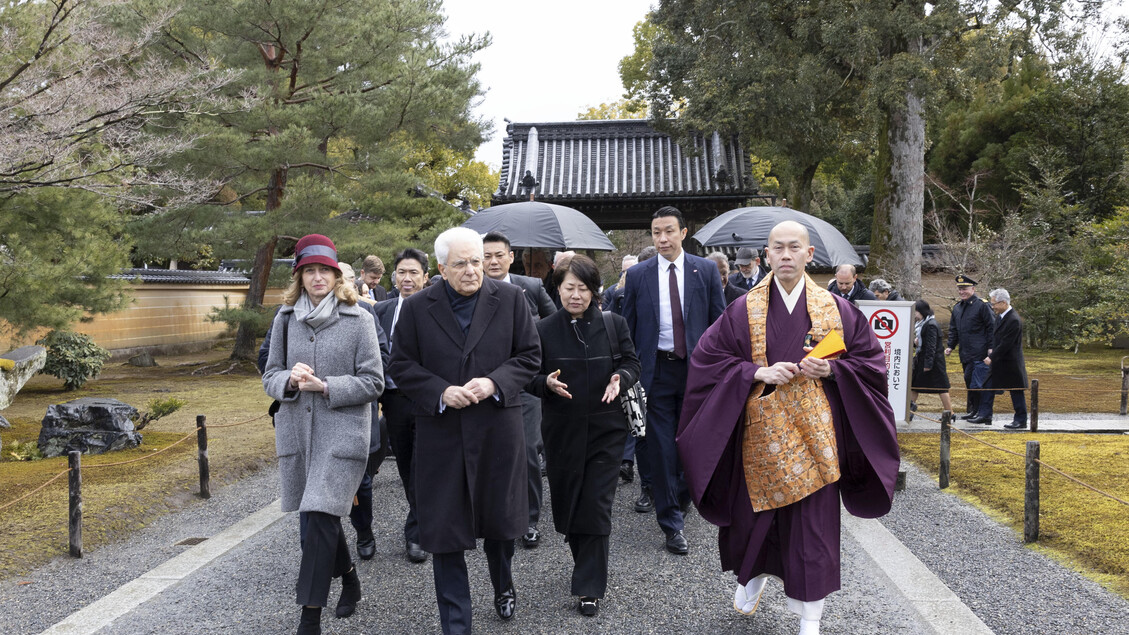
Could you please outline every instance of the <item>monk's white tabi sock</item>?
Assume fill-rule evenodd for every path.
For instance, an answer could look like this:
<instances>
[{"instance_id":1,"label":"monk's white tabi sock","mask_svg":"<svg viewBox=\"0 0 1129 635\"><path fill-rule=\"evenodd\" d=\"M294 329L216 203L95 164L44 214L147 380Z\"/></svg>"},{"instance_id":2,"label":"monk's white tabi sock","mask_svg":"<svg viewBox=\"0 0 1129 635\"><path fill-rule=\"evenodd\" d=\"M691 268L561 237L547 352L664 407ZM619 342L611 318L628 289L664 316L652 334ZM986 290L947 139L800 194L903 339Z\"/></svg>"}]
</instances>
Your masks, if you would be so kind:
<instances>
[{"instance_id":1,"label":"monk's white tabi sock","mask_svg":"<svg viewBox=\"0 0 1129 635\"><path fill-rule=\"evenodd\" d=\"M752 615L756 610L768 579L766 575L762 575L750 580L748 584L744 585L738 583L735 593L734 602L734 608L738 611L745 615Z\"/></svg>"},{"instance_id":2,"label":"monk's white tabi sock","mask_svg":"<svg viewBox=\"0 0 1129 635\"><path fill-rule=\"evenodd\" d=\"M801 617L799 635L818 635L819 631L819 624L823 610L824 600L808 602L804 602L791 598L787 598L787 606L790 611L797 614Z\"/></svg>"}]
</instances>

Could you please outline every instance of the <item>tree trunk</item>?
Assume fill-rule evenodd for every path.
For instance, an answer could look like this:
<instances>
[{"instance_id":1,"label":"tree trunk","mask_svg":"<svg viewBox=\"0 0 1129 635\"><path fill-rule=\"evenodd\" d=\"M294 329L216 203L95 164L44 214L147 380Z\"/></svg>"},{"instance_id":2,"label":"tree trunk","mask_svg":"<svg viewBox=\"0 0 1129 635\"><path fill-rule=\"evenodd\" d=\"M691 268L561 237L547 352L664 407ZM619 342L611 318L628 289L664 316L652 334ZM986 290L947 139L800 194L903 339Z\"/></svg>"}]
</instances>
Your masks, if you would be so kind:
<instances>
[{"instance_id":1,"label":"tree trunk","mask_svg":"<svg viewBox=\"0 0 1129 635\"><path fill-rule=\"evenodd\" d=\"M904 103L886 109L883 127L880 133L875 212L873 222L869 263L867 268L871 276L881 275L896 288L905 299L917 299L921 297L921 257L923 237L924 174L925 124L921 98L911 88L906 90Z\"/></svg>"},{"instance_id":2,"label":"tree trunk","mask_svg":"<svg viewBox=\"0 0 1129 635\"><path fill-rule=\"evenodd\" d=\"M251 281L243 307L249 309L262 307L277 244L279 236L274 235L258 249L255 255L250 276ZM252 326L245 322L238 327L231 359L239 360L257 360L257 335ZM269 216L272 212L280 207L285 190L288 173L284 167L272 172L268 187L265 215Z\"/></svg>"},{"instance_id":3,"label":"tree trunk","mask_svg":"<svg viewBox=\"0 0 1129 635\"><path fill-rule=\"evenodd\" d=\"M818 163L805 167L794 182L793 193L797 204L792 208L805 213L810 213L811 202L813 197L813 191L812 186L818 167Z\"/></svg>"}]
</instances>

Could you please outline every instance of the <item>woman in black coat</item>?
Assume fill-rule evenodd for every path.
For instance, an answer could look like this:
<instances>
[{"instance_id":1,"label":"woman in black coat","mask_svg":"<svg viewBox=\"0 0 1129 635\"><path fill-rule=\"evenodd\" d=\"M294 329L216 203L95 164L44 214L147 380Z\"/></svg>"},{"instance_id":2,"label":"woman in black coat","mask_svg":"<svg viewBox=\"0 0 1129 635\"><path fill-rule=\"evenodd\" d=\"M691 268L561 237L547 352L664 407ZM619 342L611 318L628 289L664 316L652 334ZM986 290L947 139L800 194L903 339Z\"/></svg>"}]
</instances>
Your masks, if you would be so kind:
<instances>
[{"instance_id":1,"label":"woman in black coat","mask_svg":"<svg viewBox=\"0 0 1129 635\"><path fill-rule=\"evenodd\" d=\"M613 359L611 341L596 295L601 280L595 262L579 254L554 270L553 280L562 302L562 309L537 323L542 349L541 369L527 389L543 399L542 430L555 529L566 536L574 559L571 593L580 596L579 611L586 616L595 615L606 589L612 504L627 433L626 420L618 397L638 380L640 366L626 321L618 314L608 314L618 335L620 359Z\"/></svg>"},{"instance_id":2,"label":"woman in black coat","mask_svg":"<svg viewBox=\"0 0 1129 635\"><path fill-rule=\"evenodd\" d=\"M917 321L915 347L914 368L912 378L910 395L911 399L911 411L916 411L916 400L919 393L927 393L940 394L944 410L951 411L951 402L949 393L950 383L947 373L944 352L944 341L941 330L935 319L933 310L925 300L917 300L914 306L915 317Z\"/></svg>"}]
</instances>

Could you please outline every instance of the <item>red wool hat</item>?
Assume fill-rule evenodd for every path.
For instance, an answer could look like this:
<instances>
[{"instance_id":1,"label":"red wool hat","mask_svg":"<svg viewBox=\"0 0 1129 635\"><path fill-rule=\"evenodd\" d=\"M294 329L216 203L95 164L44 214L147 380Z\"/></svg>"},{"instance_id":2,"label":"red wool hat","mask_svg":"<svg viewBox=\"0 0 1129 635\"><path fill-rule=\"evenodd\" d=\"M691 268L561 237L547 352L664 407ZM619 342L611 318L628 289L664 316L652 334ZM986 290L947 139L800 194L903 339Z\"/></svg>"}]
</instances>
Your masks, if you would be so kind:
<instances>
[{"instance_id":1,"label":"red wool hat","mask_svg":"<svg viewBox=\"0 0 1129 635\"><path fill-rule=\"evenodd\" d=\"M304 265L315 264L323 264L340 272L335 244L328 237L318 234L310 234L301 238L296 245L295 253L294 272Z\"/></svg>"}]
</instances>

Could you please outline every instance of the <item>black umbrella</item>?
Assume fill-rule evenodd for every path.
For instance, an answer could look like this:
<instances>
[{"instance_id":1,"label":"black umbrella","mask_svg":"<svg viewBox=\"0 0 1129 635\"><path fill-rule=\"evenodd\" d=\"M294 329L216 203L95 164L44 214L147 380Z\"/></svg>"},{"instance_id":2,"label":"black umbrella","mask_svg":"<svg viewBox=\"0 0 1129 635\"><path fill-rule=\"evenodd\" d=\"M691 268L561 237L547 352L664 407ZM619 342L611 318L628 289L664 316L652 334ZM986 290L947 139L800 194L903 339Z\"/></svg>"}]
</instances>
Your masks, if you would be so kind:
<instances>
[{"instance_id":1,"label":"black umbrella","mask_svg":"<svg viewBox=\"0 0 1129 635\"><path fill-rule=\"evenodd\" d=\"M615 249L614 245L594 222L578 210L563 206L535 201L527 201L490 207L473 216L461 225L482 234L495 231L505 234L513 247L611 251Z\"/></svg>"},{"instance_id":2,"label":"black umbrella","mask_svg":"<svg viewBox=\"0 0 1129 635\"><path fill-rule=\"evenodd\" d=\"M738 247L745 246L759 249L767 243L769 232L780 222L791 220L799 223L807 228L815 250L813 265L827 267L843 264L864 265L862 260L842 233L829 223L816 217L789 208L779 207L746 207L725 212L709 222L694 234L693 238L705 247Z\"/></svg>"}]
</instances>

